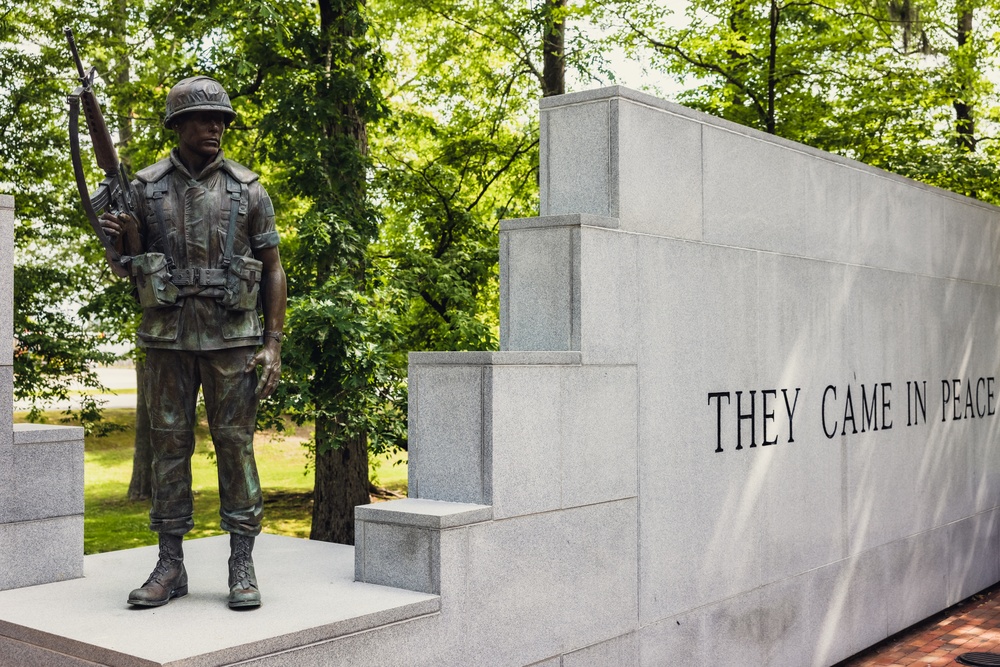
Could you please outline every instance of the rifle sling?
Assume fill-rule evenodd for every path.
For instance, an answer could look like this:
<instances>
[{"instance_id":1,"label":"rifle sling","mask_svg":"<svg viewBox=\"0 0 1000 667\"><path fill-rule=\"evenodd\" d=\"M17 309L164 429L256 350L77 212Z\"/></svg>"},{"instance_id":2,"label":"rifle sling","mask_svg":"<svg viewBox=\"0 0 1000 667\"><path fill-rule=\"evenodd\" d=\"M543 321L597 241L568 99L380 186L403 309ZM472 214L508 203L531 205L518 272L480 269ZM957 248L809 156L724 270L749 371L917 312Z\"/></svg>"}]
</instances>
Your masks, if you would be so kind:
<instances>
[{"instance_id":1,"label":"rifle sling","mask_svg":"<svg viewBox=\"0 0 1000 667\"><path fill-rule=\"evenodd\" d=\"M163 198L169 186L169 180L166 176L157 181L148 185L149 191L147 195L152 203L154 215L162 245L164 255L167 263L168 269L172 274L175 269L175 265L170 250L168 238L165 225L165 217L163 205Z\"/></svg>"},{"instance_id":2,"label":"rifle sling","mask_svg":"<svg viewBox=\"0 0 1000 667\"><path fill-rule=\"evenodd\" d=\"M227 235L222 264L222 269L228 269L231 263L234 251L235 235L237 218L240 213L246 213L247 207L246 185L238 181L226 171L227 190L230 198L230 205Z\"/></svg>"},{"instance_id":3,"label":"rifle sling","mask_svg":"<svg viewBox=\"0 0 1000 667\"><path fill-rule=\"evenodd\" d=\"M86 215L98 238L115 263L127 264L131 258L124 257L115 249L114 244L101 226L90 195L82 163L79 138L79 125L80 103L79 92L83 89L77 89L68 99L70 107L69 128L72 163L82 206ZM101 197L108 197L107 191L103 190L98 193L97 198L102 201Z\"/></svg>"}]
</instances>

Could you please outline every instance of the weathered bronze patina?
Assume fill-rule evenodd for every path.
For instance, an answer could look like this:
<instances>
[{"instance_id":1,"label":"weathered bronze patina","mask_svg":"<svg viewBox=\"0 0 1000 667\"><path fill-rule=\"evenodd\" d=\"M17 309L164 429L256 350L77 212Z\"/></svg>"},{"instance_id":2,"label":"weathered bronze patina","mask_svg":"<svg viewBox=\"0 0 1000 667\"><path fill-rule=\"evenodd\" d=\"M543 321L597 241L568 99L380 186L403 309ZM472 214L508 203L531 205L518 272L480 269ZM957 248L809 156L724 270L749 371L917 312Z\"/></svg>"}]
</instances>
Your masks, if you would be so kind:
<instances>
[{"instance_id":1,"label":"weathered bronze patina","mask_svg":"<svg viewBox=\"0 0 1000 667\"><path fill-rule=\"evenodd\" d=\"M236 117L225 90L216 80L201 76L182 80L168 93L165 125L178 134L178 144L169 157L138 172L134 183L141 250L126 266L107 255L115 274L133 279L144 311L137 337L146 354L144 389L150 417L153 456L150 528L160 535L159 561L145 584L131 593L127 602L137 606L159 606L188 592L181 544L182 536L194 527L191 477L196 401L201 388L218 464L222 527L231 534L229 607L254 609L261 601L252 560L253 539L261 530L262 495L253 452L253 438L258 400L273 392L280 377L280 349L286 297L285 275L281 265L272 204L254 172L224 157L220 142L226 128ZM100 223L109 237L116 240L125 229L126 216L104 213ZM257 313L262 305L264 325Z\"/></svg>"}]
</instances>

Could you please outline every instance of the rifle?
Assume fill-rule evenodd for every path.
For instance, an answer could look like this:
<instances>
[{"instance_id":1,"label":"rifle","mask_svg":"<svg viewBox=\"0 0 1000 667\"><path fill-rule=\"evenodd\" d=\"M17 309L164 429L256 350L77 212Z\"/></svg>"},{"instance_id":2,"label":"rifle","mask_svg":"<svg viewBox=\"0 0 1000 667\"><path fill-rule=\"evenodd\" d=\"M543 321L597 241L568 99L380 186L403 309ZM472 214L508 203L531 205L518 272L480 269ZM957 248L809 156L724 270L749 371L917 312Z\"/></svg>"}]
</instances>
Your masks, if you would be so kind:
<instances>
[{"instance_id":1,"label":"rifle","mask_svg":"<svg viewBox=\"0 0 1000 667\"><path fill-rule=\"evenodd\" d=\"M143 253L137 226L139 219L135 206L137 195L132 185L125 166L119 159L112 138L92 87L97 70L92 67L88 73L84 71L71 28L64 28L65 34L78 71L80 85L68 98L70 108L69 127L72 161L83 208L96 234L112 260L127 268L133 256ZM98 165L105 172L105 178L98 187L95 195L90 195L83 167L79 139L79 118L81 102L83 107L89 133ZM123 213L130 215L131 221L124 225L123 232L116 243L111 240L100 224L98 214L107 211L117 216Z\"/></svg>"}]
</instances>

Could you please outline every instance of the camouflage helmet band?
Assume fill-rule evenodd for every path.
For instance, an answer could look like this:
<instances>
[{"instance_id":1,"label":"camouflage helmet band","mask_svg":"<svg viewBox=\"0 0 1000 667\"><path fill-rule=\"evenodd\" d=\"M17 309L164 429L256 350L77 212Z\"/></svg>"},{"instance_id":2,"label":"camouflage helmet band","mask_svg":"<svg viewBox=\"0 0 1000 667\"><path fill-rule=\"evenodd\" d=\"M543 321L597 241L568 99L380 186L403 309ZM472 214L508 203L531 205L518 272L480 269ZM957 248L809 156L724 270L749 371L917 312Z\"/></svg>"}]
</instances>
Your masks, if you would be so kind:
<instances>
[{"instance_id":1,"label":"camouflage helmet band","mask_svg":"<svg viewBox=\"0 0 1000 667\"><path fill-rule=\"evenodd\" d=\"M227 93L220 83L207 76L196 76L181 80L171 88L167 96L164 126L169 128L172 122L182 115L190 112L201 111L215 111L222 112L226 117L227 124L232 122L236 116Z\"/></svg>"}]
</instances>

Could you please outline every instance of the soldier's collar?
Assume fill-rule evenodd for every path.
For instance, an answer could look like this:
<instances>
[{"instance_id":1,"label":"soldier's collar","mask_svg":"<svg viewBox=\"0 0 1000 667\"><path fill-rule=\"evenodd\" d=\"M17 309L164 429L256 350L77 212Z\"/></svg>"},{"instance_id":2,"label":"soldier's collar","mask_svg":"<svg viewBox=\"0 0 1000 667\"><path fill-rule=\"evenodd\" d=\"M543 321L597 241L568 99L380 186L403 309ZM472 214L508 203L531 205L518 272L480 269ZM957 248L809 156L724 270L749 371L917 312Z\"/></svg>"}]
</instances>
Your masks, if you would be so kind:
<instances>
[{"instance_id":1,"label":"soldier's collar","mask_svg":"<svg viewBox=\"0 0 1000 667\"><path fill-rule=\"evenodd\" d=\"M172 148L170 155L170 161L174 166L187 180L203 180L208 176L222 167L225 159L224 151L220 148L214 159L204 167L196 179L191 174L180 158L178 148Z\"/></svg>"}]
</instances>

